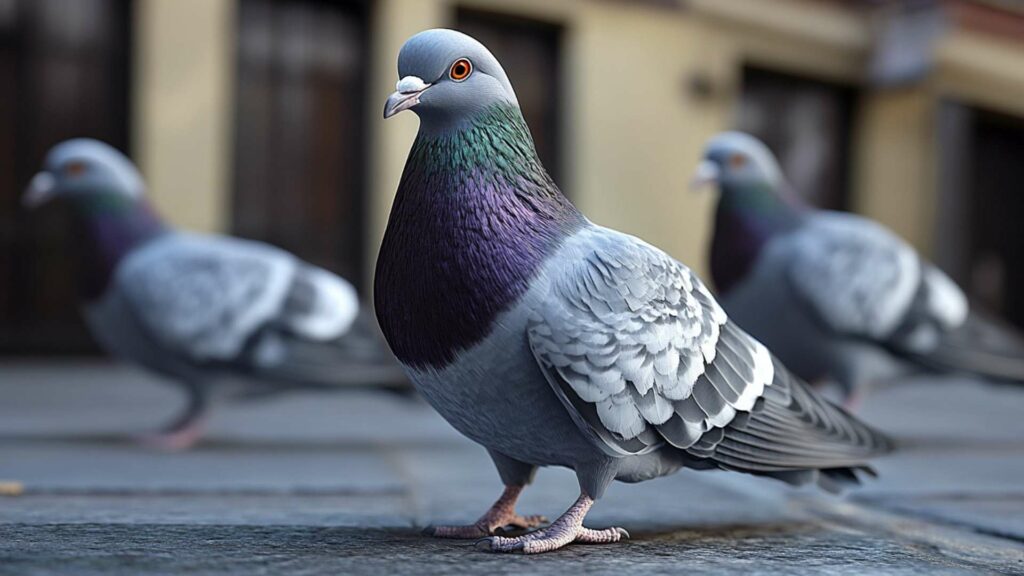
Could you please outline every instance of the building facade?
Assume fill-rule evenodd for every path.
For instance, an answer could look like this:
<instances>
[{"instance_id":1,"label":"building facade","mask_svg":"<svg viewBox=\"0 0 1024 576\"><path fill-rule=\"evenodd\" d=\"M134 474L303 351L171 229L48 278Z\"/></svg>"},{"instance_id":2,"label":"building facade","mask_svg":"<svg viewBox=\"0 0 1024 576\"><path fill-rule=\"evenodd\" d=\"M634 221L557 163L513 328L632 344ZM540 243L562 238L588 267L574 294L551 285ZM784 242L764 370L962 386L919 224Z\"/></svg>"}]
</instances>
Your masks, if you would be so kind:
<instances>
[{"instance_id":1,"label":"building facade","mask_svg":"<svg viewBox=\"0 0 1024 576\"><path fill-rule=\"evenodd\" d=\"M0 295L0 351L8 353L90 350L72 303L71 282L60 280L75 260L74 249L61 247L73 232L60 214L28 218L17 210L17 196L50 143L75 135L100 136L127 151L141 166L157 209L176 225L199 231L229 232L278 244L354 280L366 292L395 189L418 123L411 113L383 122L380 111L396 80L396 55L406 37L430 27L460 27L488 44L507 68L544 160L570 197L596 222L622 229L659 245L703 274L713 194L693 194L686 187L705 140L718 131L739 127L758 134L776 149L796 189L817 204L865 213L892 227L950 271L977 296L1024 322L1023 305L1008 296L1024 290L1024 267L1013 260L1024 239L1013 223L1024 211L1011 185L1024 179L1024 9L1011 2L973 0L920 3L806 0L0 0L0 74L20 95L0 97L0 147L12 155L0 154L0 219L0 271L8 288Z\"/></svg>"}]
</instances>

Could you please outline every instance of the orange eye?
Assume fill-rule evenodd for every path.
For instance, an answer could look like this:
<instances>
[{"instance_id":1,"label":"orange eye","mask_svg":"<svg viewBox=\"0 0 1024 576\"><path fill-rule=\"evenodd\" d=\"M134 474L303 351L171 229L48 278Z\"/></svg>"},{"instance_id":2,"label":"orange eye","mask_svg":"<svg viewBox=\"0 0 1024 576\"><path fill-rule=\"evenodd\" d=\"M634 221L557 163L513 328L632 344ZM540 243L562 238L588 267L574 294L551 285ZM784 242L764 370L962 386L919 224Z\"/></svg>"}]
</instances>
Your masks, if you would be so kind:
<instances>
[{"instance_id":1,"label":"orange eye","mask_svg":"<svg viewBox=\"0 0 1024 576\"><path fill-rule=\"evenodd\" d=\"M747 163L747 159L744 155L740 154L734 154L729 157L728 162L730 167L735 169L739 169L744 167Z\"/></svg>"},{"instance_id":2,"label":"orange eye","mask_svg":"<svg viewBox=\"0 0 1024 576\"><path fill-rule=\"evenodd\" d=\"M84 162L76 161L72 161L65 165L64 170L65 174L72 177L76 177L80 176L86 172L87 167Z\"/></svg>"},{"instance_id":3,"label":"orange eye","mask_svg":"<svg viewBox=\"0 0 1024 576\"><path fill-rule=\"evenodd\" d=\"M451 79L457 82L465 80L472 72L472 64L468 59L462 58L454 62L451 67L449 74Z\"/></svg>"}]
</instances>

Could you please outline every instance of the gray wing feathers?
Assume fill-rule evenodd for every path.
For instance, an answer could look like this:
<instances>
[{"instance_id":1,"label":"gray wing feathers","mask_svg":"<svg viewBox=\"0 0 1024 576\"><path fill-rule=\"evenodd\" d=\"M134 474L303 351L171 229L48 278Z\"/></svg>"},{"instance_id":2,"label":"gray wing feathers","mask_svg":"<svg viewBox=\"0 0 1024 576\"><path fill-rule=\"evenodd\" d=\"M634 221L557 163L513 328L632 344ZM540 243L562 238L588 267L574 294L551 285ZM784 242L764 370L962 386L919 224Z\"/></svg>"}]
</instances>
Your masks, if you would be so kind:
<instances>
[{"instance_id":1,"label":"gray wing feathers","mask_svg":"<svg viewBox=\"0 0 1024 576\"><path fill-rule=\"evenodd\" d=\"M296 267L295 260L281 252L258 244L182 234L167 238L132 255L117 271L117 286L132 309L153 337L166 347L200 361L232 360L242 351L250 337L278 314L291 286Z\"/></svg>"},{"instance_id":2,"label":"gray wing feathers","mask_svg":"<svg viewBox=\"0 0 1024 576\"><path fill-rule=\"evenodd\" d=\"M281 250L259 243L214 236L179 234L161 240L129 257L117 271L116 283L121 295L150 335L169 350L197 362L245 362L257 367L278 364L288 356L280 345L282 339L324 341L340 337L350 326L358 311L358 299L349 283L327 272L303 263Z\"/></svg>"},{"instance_id":3,"label":"gray wing feathers","mask_svg":"<svg viewBox=\"0 0 1024 576\"><path fill-rule=\"evenodd\" d=\"M900 324L910 307L921 283L921 263L913 249L895 235L876 223L853 215L826 212L817 214L798 230L782 239L775 248L777 256L786 268L790 287L817 319L836 332L881 340L887 338Z\"/></svg>"},{"instance_id":4,"label":"gray wing feathers","mask_svg":"<svg viewBox=\"0 0 1024 576\"><path fill-rule=\"evenodd\" d=\"M359 305L357 293L352 285L339 277L324 270L305 264L300 263L280 313L280 320L291 332L302 337L318 341L324 341L336 338L347 332L359 313Z\"/></svg>"},{"instance_id":5,"label":"gray wing feathers","mask_svg":"<svg viewBox=\"0 0 1024 576\"><path fill-rule=\"evenodd\" d=\"M922 263L921 280L919 287L900 324L883 342L898 352L913 354L928 354L935 350L943 335L961 326L967 318L968 306L966 297L957 285L942 272L930 264Z\"/></svg>"},{"instance_id":6,"label":"gray wing feathers","mask_svg":"<svg viewBox=\"0 0 1024 576\"><path fill-rule=\"evenodd\" d=\"M943 272L930 264L925 264L923 268L923 284L925 288L922 297L925 302L926 316L933 319L942 328L946 330L954 329L960 326L966 321L969 311L969 306L966 296L959 286Z\"/></svg>"},{"instance_id":7,"label":"gray wing feathers","mask_svg":"<svg viewBox=\"0 0 1024 576\"><path fill-rule=\"evenodd\" d=\"M835 491L844 485L858 482L854 470L874 474L864 463L868 459L892 450L892 444L887 438L816 395L775 360L775 380L751 412L704 437L688 451L693 456L707 460L724 469L774 477L792 484L817 483L827 490Z\"/></svg>"},{"instance_id":8,"label":"gray wing feathers","mask_svg":"<svg viewBox=\"0 0 1024 576\"><path fill-rule=\"evenodd\" d=\"M789 286L811 315L838 334L868 339L899 351L914 354L926 354L935 349L943 335L963 324L968 314L967 300L960 288L939 269L921 259L908 244L878 223L850 214L824 212L815 215L802 228L782 240L773 254L786 269Z\"/></svg>"},{"instance_id":9,"label":"gray wing feathers","mask_svg":"<svg viewBox=\"0 0 1024 576\"><path fill-rule=\"evenodd\" d=\"M985 377L1014 382L1024 382L1024 337L1015 328L996 318L972 309L964 323L957 328L940 335L937 343L924 353L918 354L911 352L911 356L926 365L936 369L978 374Z\"/></svg>"},{"instance_id":10,"label":"gray wing feathers","mask_svg":"<svg viewBox=\"0 0 1024 576\"><path fill-rule=\"evenodd\" d=\"M579 241L583 247L552 267L551 293L542 299L528 323L528 342L545 376L582 430L612 457L649 452L667 444L718 467L778 476L789 481L819 477L802 473L807 469L842 468L857 465L879 451L884 439L837 408L821 400L786 372L763 346L727 320L725 314L691 271L661 252L631 237L598 228Z\"/></svg>"},{"instance_id":11,"label":"gray wing feathers","mask_svg":"<svg viewBox=\"0 0 1024 576\"><path fill-rule=\"evenodd\" d=\"M765 384L770 380L770 373L744 383L724 357L709 371L718 352L716 346L726 315L691 271L657 250L633 238L606 231L588 238L601 247L567 259L558 278L552 280L552 294L542 302L528 326L530 347L557 390L613 451L639 452L665 440L682 445L692 444L705 430L728 423L738 409L749 409ZM768 352L744 335L748 342L739 343L733 358L748 375L764 369L756 365L758 350L766 361ZM652 433L662 426L673 432L659 435ZM574 397L594 407L579 406Z\"/></svg>"}]
</instances>

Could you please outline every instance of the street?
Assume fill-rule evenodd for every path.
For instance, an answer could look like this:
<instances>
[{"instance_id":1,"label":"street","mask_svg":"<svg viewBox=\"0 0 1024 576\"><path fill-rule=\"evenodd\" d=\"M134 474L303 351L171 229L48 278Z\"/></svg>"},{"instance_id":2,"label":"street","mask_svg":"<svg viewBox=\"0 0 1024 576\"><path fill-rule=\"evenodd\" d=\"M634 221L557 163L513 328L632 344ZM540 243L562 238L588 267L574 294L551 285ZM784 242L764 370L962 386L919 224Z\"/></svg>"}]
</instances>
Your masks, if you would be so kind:
<instances>
[{"instance_id":1,"label":"street","mask_svg":"<svg viewBox=\"0 0 1024 576\"><path fill-rule=\"evenodd\" d=\"M840 498L808 489L794 490L780 483L731 473L689 471L638 485L614 484L586 520L589 527L624 526L633 538L619 545L573 547L538 557L492 555L475 550L472 542L432 539L419 534L428 523L472 523L500 493L500 482L484 450L460 436L420 399L372 392L303 393L215 406L207 436L192 452L164 453L137 444L131 436L152 430L173 416L184 400L176 389L136 370L99 361L7 362L0 368L0 495L0 557L0 574L356 574L360 573L619 574L627 573L806 574L1024 574L1024 390L951 378L920 378L869 396L860 414L901 441L903 450L877 462L878 478ZM565 469L543 469L521 500L519 512L557 517L578 495L575 477Z\"/></svg>"}]
</instances>

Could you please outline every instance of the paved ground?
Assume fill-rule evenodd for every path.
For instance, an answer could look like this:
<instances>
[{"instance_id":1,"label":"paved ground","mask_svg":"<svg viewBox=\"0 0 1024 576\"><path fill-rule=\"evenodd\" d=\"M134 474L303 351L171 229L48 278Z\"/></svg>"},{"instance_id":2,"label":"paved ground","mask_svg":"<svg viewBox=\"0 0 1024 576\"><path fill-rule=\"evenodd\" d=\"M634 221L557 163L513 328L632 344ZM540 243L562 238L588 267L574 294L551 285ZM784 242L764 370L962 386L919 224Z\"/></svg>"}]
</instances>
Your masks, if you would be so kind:
<instances>
[{"instance_id":1,"label":"paved ground","mask_svg":"<svg viewBox=\"0 0 1024 576\"><path fill-rule=\"evenodd\" d=\"M0 574L172 574L505 573L876 574L1024 574L1024 390L956 380L918 380L872 397L863 409L864 417L903 439L907 450L879 462L880 479L841 499L735 474L686 472L642 485L614 485L588 518L591 526L622 525L634 538L618 546L578 546L540 557L495 556L475 551L469 543L433 540L418 535L429 522L472 522L501 489L484 451L458 436L424 404L390 395L365 393L297 394L272 400L222 406L214 415L208 440L191 452L171 454L141 448L127 438L169 418L182 401L174 390L132 370L96 363L45 365L8 362L0 367L0 492L21 493L0 498ZM521 511L557 516L576 496L575 479L566 470L543 470L522 500Z\"/></svg>"}]
</instances>

